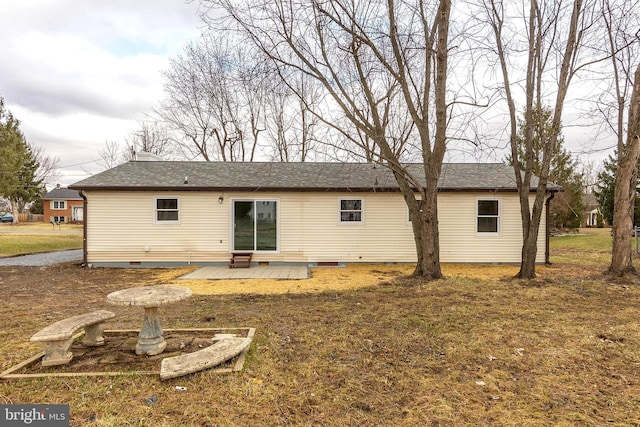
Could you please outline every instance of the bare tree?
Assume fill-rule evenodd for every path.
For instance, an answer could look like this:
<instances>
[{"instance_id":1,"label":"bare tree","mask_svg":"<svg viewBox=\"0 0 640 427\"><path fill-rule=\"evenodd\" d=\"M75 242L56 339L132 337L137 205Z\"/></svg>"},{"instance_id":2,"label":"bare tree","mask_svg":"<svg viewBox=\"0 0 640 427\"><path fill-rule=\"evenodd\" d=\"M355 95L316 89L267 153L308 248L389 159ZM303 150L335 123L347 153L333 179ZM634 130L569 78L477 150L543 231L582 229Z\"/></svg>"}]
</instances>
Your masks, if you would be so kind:
<instances>
[{"instance_id":1,"label":"bare tree","mask_svg":"<svg viewBox=\"0 0 640 427\"><path fill-rule=\"evenodd\" d=\"M364 159L367 163L378 162L384 159L381 148L371 136L371 133L365 132L361 127L355 126L348 118L319 115L319 119L325 128L325 136L322 143L331 146L334 150L334 159L344 161L355 161ZM415 162L422 162L421 147L420 139L414 136L415 126L413 119L403 102L401 91L397 91L387 99L389 105L386 118L387 140L390 150L399 161L404 163ZM372 120L374 112L367 108L363 108L360 112L368 120Z\"/></svg>"},{"instance_id":2,"label":"bare tree","mask_svg":"<svg viewBox=\"0 0 640 427\"><path fill-rule=\"evenodd\" d=\"M518 16L519 6L496 0L485 0L483 4L485 15L493 33L494 48L490 50L499 64L503 87L509 115L511 156L520 199L523 240L521 265L517 277L528 279L535 277L538 238L541 219L547 195L547 186L552 155L556 150L561 129L562 114L570 83L580 68L578 61L581 47L592 24L593 5L584 0L576 0L568 4L557 0L531 0L524 16ZM542 151L538 154L540 173L533 205L530 200L531 186L534 170L534 141L537 137L542 140L538 148ZM515 102L522 95L525 103L523 110L522 155L518 151L518 107ZM534 111L545 107L549 105L552 111L549 132L544 131L545 124L535 120ZM527 65L521 77L517 76L515 64L520 60ZM526 48L525 56L516 48L509 47L521 45ZM521 83L524 94L513 93ZM519 26L520 20L526 23L526 29Z\"/></svg>"},{"instance_id":3,"label":"bare tree","mask_svg":"<svg viewBox=\"0 0 640 427\"><path fill-rule=\"evenodd\" d=\"M37 182L48 183L52 183L61 177L58 168L59 159L57 156L53 157L47 154L42 146L32 146L32 153L38 164L38 168L36 172L35 178Z\"/></svg>"},{"instance_id":4,"label":"bare tree","mask_svg":"<svg viewBox=\"0 0 640 427\"><path fill-rule=\"evenodd\" d=\"M637 65L634 76L633 66L640 61L638 26L640 22L637 12L638 2L626 0L614 2L603 0L601 10L605 42L604 54L609 58L611 88L599 98L598 108L602 113L605 122L616 137L617 153L617 168L613 214L613 242L611 263L607 272L614 275L623 275L629 273L636 273L632 263L632 255L629 240L632 235L637 176L637 163L640 152L640 113L639 109L640 97L640 65ZM624 133L625 111L628 106L626 139Z\"/></svg>"},{"instance_id":5,"label":"bare tree","mask_svg":"<svg viewBox=\"0 0 640 427\"><path fill-rule=\"evenodd\" d=\"M319 90L307 76L302 75L296 76L296 80L285 83L276 75L271 80L271 89L267 97L267 106L265 114L266 131L268 138L274 143L269 147L273 150L270 157L275 160L287 162L314 160L320 155L318 138L316 134L318 129L322 124L320 118L313 114L319 99Z\"/></svg>"},{"instance_id":6,"label":"bare tree","mask_svg":"<svg viewBox=\"0 0 640 427\"><path fill-rule=\"evenodd\" d=\"M156 112L160 119L168 125L178 136L175 143L187 158L201 158L205 160L238 161L253 161L264 127L264 105L267 89L263 83L265 74L261 67L260 59L246 47L235 42L224 33L210 33L197 45L187 45L184 54L171 60L171 69L165 72L166 83L165 88L166 97Z\"/></svg>"},{"instance_id":7,"label":"bare tree","mask_svg":"<svg viewBox=\"0 0 640 427\"><path fill-rule=\"evenodd\" d=\"M631 247L629 243L633 226L634 204L636 195L637 169L638 159L640 155L640 63L636 69L633 83L633 87L628 117L627 143L618 151L618 169L614 197L612 259L607 273L621 276L627 273L636 273L632 263Z\"/></svg>"},{"instance_id":8,"label":"bare tree","mask_svg":"<svg viewBox=\"0 0 640 427\"><path fill-rule=\"evenodd\" d=\"M125 139L125 150L124 157L128 160L134 160L137 153L144 152L149 153L161 157L165 157L171 154L172 150L172 144L170 135L162 124L156 121L151 122L145 122L141 123L140 128L130 133Z\"/></svg>"},{"instance_id":9,"label":"bare tree","mask_svg":"<svg viewBox=\"0 0 640 427\"><path fill-rule=\"evenodd\" d=\"M412 222L418 262L413 274L430 280L442 277L439 256L439 238L437 214L437 187L447 142L447 84L449 49L450 0L415 2L397 0L357 2L338 0L316 0L309 2L234 0L203 0L203 4L218 8L212 16L224 11L224 18L208 20L212 27L227 30L235 28L273 61L284 81L297 74L309 76L321 85L327 98L325 110L316 112L328 122L340 115L347 118L357 130L376 146L380 161L393 172L409 210ZM409 137L416 139L423 165L423 177L413 176L399 158L393 144ZM412 121L412 132L402 135L390 126L395 100L402 103ZM420 206L416 199L423 199Z\"/></svg>"},{"instance_id":10,"label":"bare tree","mask_svg":"<svg viewBox=\"0 0 640 427\"><path fill-rule=\"evenodd\" d=\"M605 64L609 66L609 70L604 72L607 76L602 80L609 83L602 91L596 102L596 108L607 128L615 135L617 152L621 153L624 149L625 141L624 129L625 125L625 115L633 85L634 66L640 61L639 36L640 16L635 12L639 5L637 0L602 0L601 9L603 41L600 55L608 59Z\"/></svg>"},{"instance_id":11,"label":"bare tree","mask_svg":"<svg viewBox=\"0 0 640 427\"><path fill-rule=\"evenodd\" d=\"M99 152L100 158L99 165L105 169L110 169L128 160L123 156L123 153L119 143L116 141L105 141L104 148Z\"/></svg>"}]
</instances>

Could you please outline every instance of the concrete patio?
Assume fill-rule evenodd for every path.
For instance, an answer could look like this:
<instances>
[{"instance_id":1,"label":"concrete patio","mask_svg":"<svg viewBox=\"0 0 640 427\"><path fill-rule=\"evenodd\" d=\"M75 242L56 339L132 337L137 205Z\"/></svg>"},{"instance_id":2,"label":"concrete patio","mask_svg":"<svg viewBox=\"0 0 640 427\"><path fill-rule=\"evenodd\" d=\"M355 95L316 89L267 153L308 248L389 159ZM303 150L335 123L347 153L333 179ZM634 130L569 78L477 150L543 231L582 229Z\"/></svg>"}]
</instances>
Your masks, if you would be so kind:
<instances>
[{"instance_id":1,"label":"concrete patio","mask_svg":"<svg viewBox=\"0 0 640 427\"><path fill-rule=\"evenodd\" d=\"M209 266L200 268L190 273L180 277L179 279L260 279L286 279L295 280L306 279L310 276L307 265L282 265L280 266L256 266L249 268L230 268L226 266Z\"/></svg>"}]
</instances>

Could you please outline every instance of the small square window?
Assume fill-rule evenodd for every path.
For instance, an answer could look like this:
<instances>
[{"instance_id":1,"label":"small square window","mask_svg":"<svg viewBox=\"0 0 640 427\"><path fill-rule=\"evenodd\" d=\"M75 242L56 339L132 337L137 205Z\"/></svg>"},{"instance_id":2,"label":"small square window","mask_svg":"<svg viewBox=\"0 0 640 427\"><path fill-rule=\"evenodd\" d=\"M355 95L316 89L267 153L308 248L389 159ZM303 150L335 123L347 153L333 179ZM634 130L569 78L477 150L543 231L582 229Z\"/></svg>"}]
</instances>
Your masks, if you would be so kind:
<instances>
[{"instance_id":1,"label":"small square window","mask_svg":"<svg viewBox=\"0 0 640 427\"><path fill-rule=\"evenodd\" d=\"M499 233L499 200L477 200L477 233Z\"/></svg>"},{"instance_id":2,"label":"small square window","mask_svg":"<svg viewBox=\"0 0 640 427\"><path fill-rule=\"evenodd\" d=\"M179 222L179 204L177 198L155 198L155 218L156 222Z\"/></svg>"},{"instance_id":3,"label":"small square window","mask_svg":"<svg viewBox=\"0 0 640 427\"><path fill-rule=\"evenodd\" d=\"M363 208L362 210L363 201L360 199L340 199L340 223L363 223Z\"/></svg>"}]
</instances>

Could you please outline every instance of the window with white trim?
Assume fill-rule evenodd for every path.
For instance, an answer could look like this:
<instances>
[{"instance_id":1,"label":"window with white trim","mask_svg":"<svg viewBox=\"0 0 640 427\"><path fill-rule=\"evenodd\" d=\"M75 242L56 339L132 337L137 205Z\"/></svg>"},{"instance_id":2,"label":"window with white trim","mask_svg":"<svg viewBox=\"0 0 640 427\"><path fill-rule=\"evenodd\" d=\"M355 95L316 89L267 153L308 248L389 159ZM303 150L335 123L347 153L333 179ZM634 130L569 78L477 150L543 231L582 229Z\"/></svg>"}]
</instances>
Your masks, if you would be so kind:
<instances>
[{"instance_id":1,"label":"window with white trim","mask_svg":"<svg viewBox=\"0 0 640 427\"><path fill-rule=\"evenodd\" d=\"M64 200L55 200L51 201L51 209L56 210L62 210L66 209L66 201Z\"/></svg>"},{"instance_id":2,"label":"window with white trim","mask_svg":"<svg viewBox=\"0 0 640 427\"><path fill-rule=\"evenodd\" d=\"M477 233L492 233L496 234L499 232L500 212L499 200L495 199L477 199Z\"/></svg>"},{"instance_id":3,"label":"window with white trim","mask_svg":"<svg viewBox=\"0 0 640 427\"><path fill-rule=\"evenodd\" d=\"M179 199L176 197L154 197L155 213L155 223L179 223Z\"/></svg>"},{"instance_id":4,"label":"window with white trim","mask_svg":"<svg viewBox=\"0 0 640 427\"><path fill-rule=\"evenodd\" d=\"M354 224L363 223L363 199L340 199L340 223L350 223Z\"/></svg>"},{"instance_id":5,"label":"window with white trim","mask_svg":"<svg viewBox=\"0 0 640 427\"><path fill-rule=\"evenodd\" d=\"M274 199L256 199L252 200L232 200L233 212L233 249L236 251L252 251L275 252L278 250L278 207L279 201Z\"/></svg>"}]
</instances>

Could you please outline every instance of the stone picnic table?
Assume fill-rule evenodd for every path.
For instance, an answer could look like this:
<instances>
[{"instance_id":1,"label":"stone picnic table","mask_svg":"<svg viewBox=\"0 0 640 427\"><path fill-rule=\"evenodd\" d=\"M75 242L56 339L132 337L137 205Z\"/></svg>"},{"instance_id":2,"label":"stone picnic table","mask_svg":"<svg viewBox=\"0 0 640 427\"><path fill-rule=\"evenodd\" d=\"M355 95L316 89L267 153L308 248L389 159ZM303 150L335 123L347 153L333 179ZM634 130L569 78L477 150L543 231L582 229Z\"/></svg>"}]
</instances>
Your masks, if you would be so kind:
<instances>
[{"instance_id":1,"label":"stone picnic table","mask_svg":"<svg viewBox=\"0 0 640 427\"><path fill-rule=\"evenodd\" d=\"M166 342L163 336L163 332L158 315L158 308L163 305L181 301L193 295L190 289L184 287L172 286L143 286L116 291L107 295L107 301L113 304L123 306L136 306L144 308L144 319L139 334L139 338L135 350L136 354L141 355L156 355L162 353L166 347Z\"/></svg>"}]
</instances>

